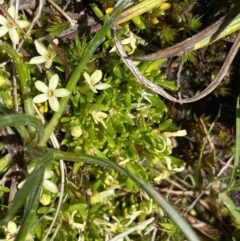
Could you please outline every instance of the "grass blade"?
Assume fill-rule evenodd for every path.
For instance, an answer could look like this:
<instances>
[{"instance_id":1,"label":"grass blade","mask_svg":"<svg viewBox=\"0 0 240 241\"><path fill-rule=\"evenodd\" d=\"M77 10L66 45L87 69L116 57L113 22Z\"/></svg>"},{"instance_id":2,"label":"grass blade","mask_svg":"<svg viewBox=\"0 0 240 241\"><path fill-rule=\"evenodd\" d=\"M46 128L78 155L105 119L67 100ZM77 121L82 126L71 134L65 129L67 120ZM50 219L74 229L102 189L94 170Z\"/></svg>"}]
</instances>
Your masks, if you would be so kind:
<instances>
[{"instance_id":1,"label":"grass blade","mask_svg":"<svg viewBox=\"0 0 240 241\"><path fill-rule=\"evenodd\" d=\"M235 152L235 156L234 160L232 173L229 184L228 186L230 187L234 185L235 177L236 179L237 169L239 165L240 151L240 109L239 98L237 99L236 114L236 141L235 148L236 148Z\"/></svg>"}]
</instances>

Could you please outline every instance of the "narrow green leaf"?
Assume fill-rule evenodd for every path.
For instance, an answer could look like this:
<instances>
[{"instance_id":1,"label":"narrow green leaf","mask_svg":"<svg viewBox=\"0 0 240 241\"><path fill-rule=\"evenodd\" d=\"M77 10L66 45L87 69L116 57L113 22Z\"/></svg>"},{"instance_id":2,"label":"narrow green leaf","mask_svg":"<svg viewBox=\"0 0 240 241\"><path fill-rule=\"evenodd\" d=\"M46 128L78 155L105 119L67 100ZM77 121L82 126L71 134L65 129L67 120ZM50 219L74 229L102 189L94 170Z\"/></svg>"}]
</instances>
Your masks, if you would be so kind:
<instances>
[{"instance_id":1,"label":"narrow green leaf","mask_svg":"<svg viewBox=\"0 0 240 241\"><path fill-rule=\"evenodd\" d=\"M240 225L240 211L239 213L238 209L230 197L225 193L221 193L220 192L219 197L221 200L226 206L229 210L232 215L235 219L238 224Z\"/></svg>"},{"instance_id":2,"label":"narrow green leaf","mask_svg":"<svg viewBox=\"0 0 240 241\"><path fill-rule=\"evenodd\" d=\"M239 98L237 99L236 114L236 137L235 152L235 156L233 166L233 170L232 170L230 182L229 181L228 187L232 187L234 185L235 177L236 179L237 170L239 165L240 151L240 109Z\"/></svg>"}]
</instances>

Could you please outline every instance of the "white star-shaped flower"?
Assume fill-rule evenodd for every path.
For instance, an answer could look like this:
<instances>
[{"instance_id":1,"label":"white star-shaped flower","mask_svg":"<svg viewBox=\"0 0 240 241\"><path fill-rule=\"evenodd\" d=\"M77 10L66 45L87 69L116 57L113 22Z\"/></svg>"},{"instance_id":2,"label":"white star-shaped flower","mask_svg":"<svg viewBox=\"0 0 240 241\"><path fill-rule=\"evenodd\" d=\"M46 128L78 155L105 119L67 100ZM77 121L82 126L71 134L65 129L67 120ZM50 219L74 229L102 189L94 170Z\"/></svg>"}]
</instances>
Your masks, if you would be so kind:
<instances>
[{"instance_id":1,"label":"white star-shaped flower","mask_svg":"<svg viewBox=\"0 0 240 241\"><path fill-rule=\"evenodd\" d=\"M39 56L34 57L28 62L31 64L38 64L45 63L45 66L48 70L51 67L53 60L56 56L56 53L52 46L50 45L46 48L44 44L39 40L35 40L34 42L38 53L41 55ZM56 44L58 44L58 40L56 39L55 39L52 41Z\"/></svg>"},{"instance_id":2,"label":"white star-shaped flower","mask_svg":"<svg viewBox=\"0 0 240 241\"><path fill-rule=\"evenodd\" d=\"M132 50L129 52L128 53L128 54L132 54L135 50L137 46L136 45L136 37L135 39L132 32L130 32L129 35L129 37L121 41L122 45L126 45L130 44ZM115 46L108 52L111 53L113 52L116 51L116 46Z\"/></svg>"},{"instance_id":3,"label":"white star-shaped flower","mask_svg":"<svg viewBox=\"0 0 240 241\"><path fill-rule=\"evenodd\" d=\"M94 93L98 93L97 89L98 90L103 90L108 88L112 86L109 84L103 83L99 83L99 82L102 78L102 71L100 70L96 70L90 77L89 74L85 72L84 71L83 75L86 81L90 87L90 88Z\"/></svg>"},{"instance_id":4,"label":"white star-shaped flower","mask_svg":"<svg viewBox=\"0 0 240 241\"><path fill-rule=\"evenodd\" d=\"M7 18L6 18L2 15L0 15L0 25L2 25L0 28L0 37L1 37L8 33L11 39L14 44L18 44L19 42L19 35L16 29L17 29L19 25L20 28L25 28L29 26L30 23L28 21L24 20L18 20L14 21L16 22L18 26L16 26L14 22L11 19ZM14 6L10 6L10 7L8 10L9 15L14 19L15 13L15 8Z\"/></svg>"},{"instance_id":5,"label":"white star-shaped flower","mask_svg":"<svg viewBox=\"0 0 240 241\"><path fill-rule=\"evenodd\" d=\"M44 93L37 96L33 98L33 102L36 103L42 103L48 100L50 107L53 111L58 111L60 107L57 97L67 97L70 93L67 89L63 88L59 89L56 89L59 80L59 76L56 74L52 76L49 82L49 86L45 86L47 85L41 81L36 81L35 83L35 87L40 91Z\"/></svg>"}]
</instances>

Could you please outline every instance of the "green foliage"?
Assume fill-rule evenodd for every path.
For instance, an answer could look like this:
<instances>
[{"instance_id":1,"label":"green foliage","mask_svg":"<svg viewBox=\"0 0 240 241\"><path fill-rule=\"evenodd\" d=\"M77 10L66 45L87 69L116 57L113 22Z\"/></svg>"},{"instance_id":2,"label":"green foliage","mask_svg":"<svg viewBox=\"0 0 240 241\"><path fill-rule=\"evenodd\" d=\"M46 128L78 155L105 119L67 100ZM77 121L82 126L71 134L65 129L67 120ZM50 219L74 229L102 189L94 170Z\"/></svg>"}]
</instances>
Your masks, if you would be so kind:
<instances>
[{"instance_id":1,"label":"green foliage","mask_svg":"<svg viewBox=\"0 0 240 241\"><path fill-rule=\"evenodd\" d=\"M12 143L4 139L0 146L0 164L1 184L0 189L2 228L0 232L1 237L16 236L15 240L28 240L29 234L32 240L46 240L50 239L61 240L106 240L121 234L153 217L156 221L148 226L159 236L158 240L179 240L188 239L194 241L200 240L183 218L165 199L159 192L163 179L185 170L185 163L179 158L172 155L175 137L187 135L184 130L180 131L169 117L168 103L149 90L143 87L122 62L114 46L113 32L109 29L128 1L117 1L122 3L108 16L102 16L116 1L102 0L91 6L95 14L103 20L103 27L93 36L76 37L67 44L60 42L57 46L43 41L35 50L34 41L48 34L53 38L67 28L68 24L59 17L42 14L39 21L45 26L40 29L35 26L23 47L31 57L17 52L11 46L9 35L3 37L0 47L0 58L7 63L0 65L0 96L3 103L0 107L0 128L9 128L15 134L14 147L20 150L24 164L20 171L13 169L17 164L11 154ZM132 54L145 53L140 46L140 40L135 38L133 33L146 34L146 37L166 47L191 35L199 29L201 18L189 12L195 1L187 0L171 4L165 3L139 15L134 12L128 22L124 22L122 29L117 31L127 53ZM175 80L169 80L159 67L165 63L165 58L153 61L134 62L142 74L151 81L170 91L178 91ZM225 214L232 217L232 221L235 226L239 225L239 215L235 207L224 194L218 194L225 206ZM146 233L146 224L126 236L128 240L153 240L152 232ZM59 108L55 112L48 107L51 98L56 103L61 96L55 91L65 87L72 94L60 99ZM13 192L11 183L8 187L8 177L19 182L26 180L22 188L21 184L14 186L18 191L11 206L6 200ZM186 175L192 179L193 186L199 184L202 158L193 172ZM239 159L239 149L237 144L234 165L228 188L233 188ZM34 96L39 94L35 87L36 80L41 80L42 85L44 100L33 105ZM195 52L187 52L182 56L183 61L195 61ZM50 89L49 80L53 74L59 76L60 81ZM37 52L41 55L37 64L31 62ZM14 223L17 229L12 234L8 225ZM12 109L19 105L23 113L15 113ZM220 132L218 138L223 139L227 137L227 132ZM33 172L27 173L28 168L34 166ZM36 116L45 121L44 126ZM48 66L44 65L48 60L52 60ZM17 77L17 84L11 80ZM237 127L237 139L240 133ZM51 192L54 186L57 192ZM14 132L10 127L15 126Z\"/></svg>"},{"instance_id":2,"label":"green foliage","mask_svg":"<svg viewBox=\"0 0 240 241\"><path fill-rule=\"evenodd\" d=\"M62 22L64 23L54 23L54 25L48 26L46 30L46 31L50 33L48 34L52 37L54 37L58 35L63 32L63 31L67 29L67 27L68 27L66 23Z\"/></svg>"},{"instance_id":3,"label":"green foliage","mask_svg":"<svg viewBox=\"0 0 240 241\"><path fill-rule=\"evenodd\" d=\"M158 36L160 39L161 46L165 46L173 43L175 39L177 34L177 30L170 27L170 26L166 26L157 31L156 36Z\"/></svg>"},{"instance_id":4,"label":"green foliage","mask_svg":"<svg viewBox=\"0 0 240 241\"><path fill-rule=\"evenodd\" d=\"M151 166L154 159L160 160L171 154L171 147L167 144L162 132L157 128L161 123L160 121L163 115L167 110L165 104L155 95L139 87L135 80L125 68L123 65L114 66L114 60L117 56L114 54L111 59L111 63L105 63L108 68L108 73L103 73L104 79L104 83L109 83L111 87L96 94L92 92L82 77L79 81L79 84L71 98L73 106L73 115L64 117L60 120L63 124L61 130L66 133L65 137L62 144L67 146L69 151L73 151L76 153L85 153L112 159L119 163L125 160L124 162L133 165L137 165L137 163L145 163L146 168ZM157 64L149 63L147 67L142 65L138 66L142 71L145 69L143 73L153 79L160 74ZM96 120L99 114L104 115L104 119ZM148 174L141 177L145 180L149 180ZM156 164L157 165L164 166L164 163ZM165 85L172 89L171 84L169 87L167 83ZM155 177L151 176L150 180Z\"/></svg>"},{"instance_id":5,"label":"green foliage","mask_svg":"<svg viewBox=\"0 0 240 241\"><path fill-rule=\"evenodd\" d=\"M185 52L182 57L182 58L184 62L189 62L187 61L191 62L194 62L196 59L196 52L194 51L187 51L189 52Z\"/></svg>"}]
</instances>

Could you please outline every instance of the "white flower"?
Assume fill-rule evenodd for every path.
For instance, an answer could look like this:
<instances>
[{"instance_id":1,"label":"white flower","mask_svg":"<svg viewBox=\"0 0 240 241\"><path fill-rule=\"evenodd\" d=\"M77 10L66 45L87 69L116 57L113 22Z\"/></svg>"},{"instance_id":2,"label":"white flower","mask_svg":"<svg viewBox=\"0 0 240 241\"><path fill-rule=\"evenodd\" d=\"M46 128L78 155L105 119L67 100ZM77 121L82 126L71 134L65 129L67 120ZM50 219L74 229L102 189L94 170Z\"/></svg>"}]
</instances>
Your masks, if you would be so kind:
<instances>
[{"instance_id":1,"label":"white flower","mask_svg":"<svg viewBox=\"0 0 240 241\"><path fill-rule=\"evenodd\" d=\"M134 37L132 32L130 32L129 35L129 37L121 41L121 42L123 45L127 45L130 44L132 49L128 54L131 54L135 51L136 47L136 39ZM116 51L116 47L115 46L108 52L111 53L115 51Z\"/></svg>"},{"instance_id":2,"label":"white flower","mask_svg":"<svg viewBox=\"0 0 240 241\"><path fill-rule=\"evenodd\" d=\"M98 90L103 90L108 88L112 86L110 85L105 83L101 83L97 84L102 78L102 71L100 70L96 70L90 77L89 74L85 72L83 74L86 81L90 87L90 88L94 93L98 93L97 89Z\"/></svg>"},{"instance_id":3,"label":"white flower","mask_svg":"<svg viewBox=\"0 0 240 241\"><path fill-rule=\"evenodd\" d=\"M95 123L97 123L95 124L101 123L106 130L107 128L107 127L104 121L103 122L103 118L107 118L108 115L105 113L101 111L92 111L92 113L91 113Z\"/></svg>"},{"instance_id":4,"label":"white flower","mask_svg":"<svg viewBox=\"0 0 240 241\"><path fill-rule=\"evenodd\" d=\"M34 41L37 51L41 56L33 57L30 61L29 63L32 64L40 64L45 62L45 66L48 70L51 67L54 57L55 59L56 53L52 46L50 45L46 48L43 43L39 40L36 40ZM55 39L52 41L56 44L59 42L57 41L59 40Z\"/></svg>"},{"instance_id":5,"label":"white flower","mask_svg":"<svg viewBox=\"0 0 240 241\"><path fill-rule=\"evenodd\" d=\"M15 240L15 236L16 236L20 227L21 226L17 227L17 226L14 222L10 221L9 221L7 225L8 226L3 226L6 236L6 239L0 239L1 241L5 240L3 241L13 241ZM33 236L29 233L28 233L25 239L27 241L32 241L34 240Z\"/></svg>"},{"instance_id":6,"label":"white flower","mask_svg":"<svg viewBox=\"0 0 240 241\"><path fill-rule=\"evenodd\" d=\"M47 171L47 169L44 173L43 182L43 186L49 191L53 193L57 193L58 192L58 188L57 188L56 184L49 180L47 179L49 179L53 176L53 172L51 171ZM20 190L23 186L26 180L25 180L21 182L20 182L18 186L18 187ZM29 174L33 172L34 168L35 167L31 167L27 169Z\"/></svg>"},{"instance_id":7,"label":"white flower","mask_svg":"<svg viewBox=\"0 0 240 241\"><path fill-rule=\"evenodd\" d=\"M18 26L16 26L14 22L11 19L7 18L3 17L5 16L0 15L0 25L2 25L0 28L0 37L1 37L8 33L11 39L14 44L18 44L19 42L19 35L16 29L17 29L19 25L20 28L25 28L29 26L30 23L28 21L24 20L18 20L14 21L16 22ZM10 7L8 10L9 15L14 19L15 13L15 8L14 6L10 6Z\"/></svg>"},{"instance_id":8,"label":"white flower","mask_svg":"<svg viewBox=\"0 0 240 241\"><path fill-rule=\"evenodd\" d=\"M37 96L33 98L33 102L36 103L40 103L44 102L48 100L50 107L53 111L58 111L60 107L57 97L65 97L69 95L70 93L67 89L63 88L59 89L56 89L59 80L59 76L56 74L52 76L49 82L49 87L47 87L44 83L40 81L36 81L35 83L35 87L40 91L44 93L44 94L37 95Z\"/></svg>"}]
</instances>

